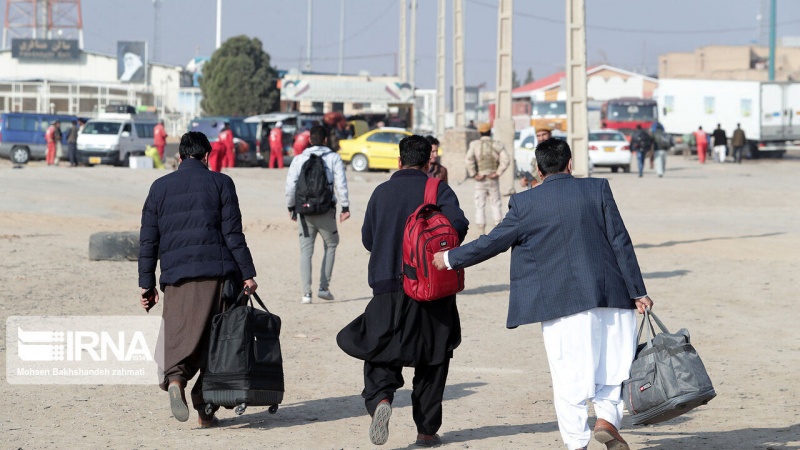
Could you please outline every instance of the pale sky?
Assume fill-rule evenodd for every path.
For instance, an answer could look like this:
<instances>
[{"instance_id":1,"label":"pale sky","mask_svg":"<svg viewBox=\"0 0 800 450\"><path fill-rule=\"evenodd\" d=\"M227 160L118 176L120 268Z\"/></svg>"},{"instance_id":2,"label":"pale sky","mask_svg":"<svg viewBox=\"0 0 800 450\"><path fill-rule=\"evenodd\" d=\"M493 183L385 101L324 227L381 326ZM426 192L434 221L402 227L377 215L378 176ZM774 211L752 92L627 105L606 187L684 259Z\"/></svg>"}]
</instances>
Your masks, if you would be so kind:
<instances>
[{"instance_id":1,"label":"pale sky","mask_svg":"<svg viewBox=\"0 0 800 450\"><path fill-rule=\"evenodd\" d=\"M656 73L659 54L671 51L690 51L699 46L715 44L746 45L766 38L766 29L761 35L756 18L766 0L586 0L587 34L587 57L590 65L603 62L637 72ZM275 66L280 69L301 68L305 62L308 0L223 0L222 39L242 34L261 39ZM395 74L399 42L399 0L346 0L344 73L356 73L364 69L374 75ZM515 0L513 64L521 81L530 67L536 79L564 69L565 61L565 2L561 0ZM184 66L195 55L210 56L215 46L216 0L161 0L160 44L155 51L158 61ZM82 0L85 49L116 54L116 40L146 40L153 56L154 15L153 0ZM468 86L487 82L487 88L493 90L496 76L497 0L463 0L465 12L465 75ZM335 73L338 69L340 8L342 0L313 0L312 67L314 71ZM436 27L437 0L418 0L416 85L421 88L433 88L435 83ZM778 0L777 36L800 36L800 0ZM448 1L447 18L448 38L452 33L452 1ZM452 75L452 50L448 42L448 85Z\"/></svg>"}]
</instances>

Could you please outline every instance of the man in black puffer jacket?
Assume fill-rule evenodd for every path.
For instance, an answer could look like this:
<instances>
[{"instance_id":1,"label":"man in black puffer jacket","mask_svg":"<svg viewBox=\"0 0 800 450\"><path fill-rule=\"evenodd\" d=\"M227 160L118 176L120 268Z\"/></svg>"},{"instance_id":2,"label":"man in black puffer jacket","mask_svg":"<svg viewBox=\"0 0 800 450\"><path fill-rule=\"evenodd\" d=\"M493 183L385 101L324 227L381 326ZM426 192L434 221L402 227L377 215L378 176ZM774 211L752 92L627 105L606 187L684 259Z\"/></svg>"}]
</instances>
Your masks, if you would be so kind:
<instances>
[{"instance_id":1,"label":"man in black puffer jacket","mask_svg":"<svg viewBox=\"0 0 800 450\"><path fill-rule=\"evenodd\" d=\"M256 272L242 229L241 216L234 184L229 176L208 170L208 156L212 148L206 136L199 132L189 132L182 136L179 149L181 163L178 170L154 181L143 208L140 235L140 251L138 265L142 307L148 310L159 301L155 275L157 260L161 261L160 287L166 298L163 310L163 323L157 352L159 367L164 372L159 387L169 392L172 413L179 422L188 420L189 412L184 393L185 385L199 370L200 374L191 392L192 405L198 411L200 427L214 426L218 420L212 415L205 414L202 393L202 378L206 364L211 318L227 308L222 289L228 280L238 292L241 285L248 294L255 292L257 285L254 279Z\"/></svg>"}]
</instances>

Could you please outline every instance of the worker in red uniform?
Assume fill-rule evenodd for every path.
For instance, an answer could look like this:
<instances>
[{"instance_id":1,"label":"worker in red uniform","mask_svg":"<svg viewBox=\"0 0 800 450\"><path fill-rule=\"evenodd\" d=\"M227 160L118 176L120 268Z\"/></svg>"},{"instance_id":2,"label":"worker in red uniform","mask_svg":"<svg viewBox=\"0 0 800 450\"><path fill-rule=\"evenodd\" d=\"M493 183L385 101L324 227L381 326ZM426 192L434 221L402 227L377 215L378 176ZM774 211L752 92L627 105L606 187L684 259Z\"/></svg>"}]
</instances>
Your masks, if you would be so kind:
<instances>
[{"instance_id":1,"label":"worker in red uniform","mask_svg":"<svg viewBox=\"0 0 800 450\"><path fill-rule=\"evenodd\" d=\"M223 127L219 134L218 139L224 146L224 151L222 159L222 168L230 167L234 167L235 163L235 152L233 134L229 123L225 122Z\"/></svg>"},{"instance_id":2,"label":"worker in red uniform","mask_svg":"<svg viewBox=\"0 0 800 450\"><path fill-rule=\"evenodd\" d=\"M163 163L165 157L165 153L166 139L168 136L165 130L164 123L163 119L158 122L153 129L154 141L154 145L158 152L160 158Z\"/></svg>"},{"instance_id":3,"label":"worker in red uniform","mask_svg":"<svg viewBox=\"0 0 800 450\"><path fill-rule=\"evenodd\" d=\"M695 139L699 161L702 165L705 162L708 145L708 140L705 131L704 132L701 125L694 133Z\"/></svg>"},{"instance_id":4,"label":"worker in red uniform","mask_svg":"<svg viewBox=\"0 0 800 450\"><path fill-rule=\"evenodd\" d=\"M309 145L310 139L310 130L306 129L296 135L295 139L293 144L294 156L300 155Z\"/></svg>"},{"instance_id":5,"label":"worker in red uniform","mask_svg":"<svg viewBox=\"0 0 800 450\"><path fill-rule=\"evenodd\" d=\"M269 136L270 152L269 168L273 168L273 162L275 162L277 168L284 168L283 157L283 141L282 122L278 121L272 129Z\"/></svg>"},{"instance_id":6,"label":"worker in red uniform","mask_svg":"<svg viewBox=\"0 0 800 450\"><path fill-rule=\"evenodd\" d=\"M208 166L211 171L217 172L221 172L222 165L226 154L225 144L219 139L215 141L211 142L211 151L208 157Z\"/></svg>"},{"instance_id":7,"label":"worker in red uniform","mask_svg":"<svg viewBox=\"0 0 800 450\"><path fill-rule=\"evenodd\" d=\"M57 143L56 142L56 129L60 127L60 123L57 119L48 127L45 133L45 137L47 148L46 157L46 161L47 165L52 165L55 163Z\"/></svg>"}]
</instances>

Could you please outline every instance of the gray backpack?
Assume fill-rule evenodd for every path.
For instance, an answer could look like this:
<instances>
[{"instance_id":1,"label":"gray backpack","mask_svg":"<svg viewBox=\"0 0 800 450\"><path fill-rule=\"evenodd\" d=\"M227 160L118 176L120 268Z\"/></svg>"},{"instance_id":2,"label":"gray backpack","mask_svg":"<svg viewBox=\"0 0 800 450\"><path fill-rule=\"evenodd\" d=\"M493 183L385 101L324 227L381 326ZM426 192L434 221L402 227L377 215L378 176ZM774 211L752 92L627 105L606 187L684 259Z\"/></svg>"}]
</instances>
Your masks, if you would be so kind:
<instances>
[{"instance_id":1,"label":"gray backpack","mask_svg":"<svg viewBox=\"0 0 800 450\"><path fill-rule=\"evenodd\" d=\"M659 319L648 309L645 313L638 331L637 341L641 339L642 332L646 323L648 331L646 341L638 346L636 355L631 367L630 378L622 383L622 394L623 400L636 425L648 425L662 422L681 415L699 406L707 404L716 394L706 370L699 356L691 344L688 330L682 329L675 333L670 333ZM656 335L651 319L656 322L661 331Z\"/></svg>"}]
</instances>

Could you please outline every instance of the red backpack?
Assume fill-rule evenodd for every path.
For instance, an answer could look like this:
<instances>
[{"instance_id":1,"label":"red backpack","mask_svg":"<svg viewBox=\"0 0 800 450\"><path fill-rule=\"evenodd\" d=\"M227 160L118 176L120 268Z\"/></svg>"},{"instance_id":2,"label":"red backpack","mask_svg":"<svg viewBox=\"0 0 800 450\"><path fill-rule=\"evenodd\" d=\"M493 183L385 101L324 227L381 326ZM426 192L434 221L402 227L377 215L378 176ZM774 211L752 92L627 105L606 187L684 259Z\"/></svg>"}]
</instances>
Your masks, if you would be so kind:
<instances>
[{"instance_id":1,"label":"red backpack","mask_svg":"<svg viewBox=\"0 0 800 450\"><path fill-rule=\"evenodd\" d=\"M406 294L418 301L430 301L453 295L464 289L464 270L437 270L432 263L435 253L452 249L459 246L459 235L437 205L437 195L440 179L429 178L426 184L423 204L418 207L407 219L403 237L403 286Z\"/></svg>"}]
</instances>

